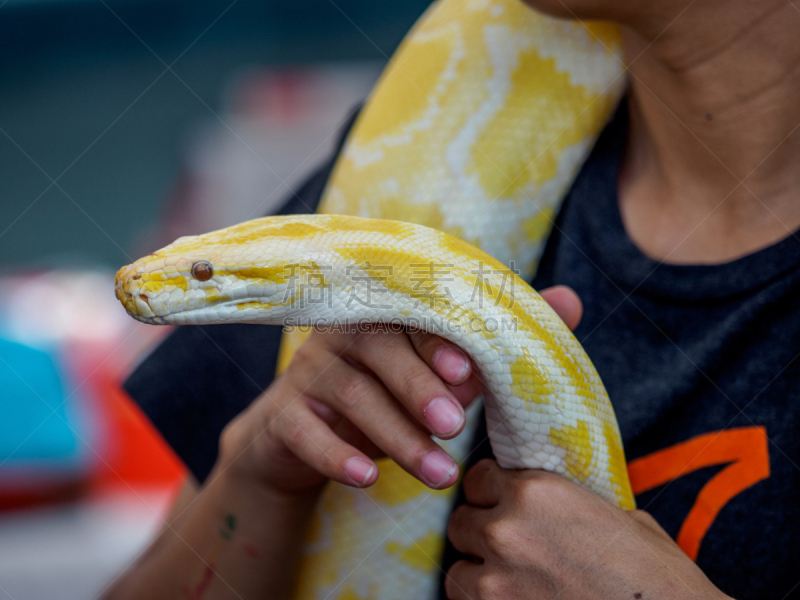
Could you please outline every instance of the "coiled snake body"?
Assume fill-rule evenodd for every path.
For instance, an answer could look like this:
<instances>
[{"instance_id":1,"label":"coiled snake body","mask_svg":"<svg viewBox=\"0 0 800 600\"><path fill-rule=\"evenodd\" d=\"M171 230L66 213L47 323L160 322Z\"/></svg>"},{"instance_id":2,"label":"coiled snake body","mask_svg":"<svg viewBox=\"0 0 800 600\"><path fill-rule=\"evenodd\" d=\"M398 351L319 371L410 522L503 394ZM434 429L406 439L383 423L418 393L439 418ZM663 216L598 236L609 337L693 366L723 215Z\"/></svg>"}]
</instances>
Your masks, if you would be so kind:
<instances>
[{"instance_id":1,"label":"coiled snake body","mask_svg":"<svg viewBox=\"0 0 800 600\"><path fill-rule=\"evenodd\" d=\"M573 24L542 17L515 0L441 0L432 6L398 51L354 127L323 196L320 215L262 218L201 236L184 238L118 272L116 292L130 314L143 322L170 324L254 322L332 325L381 321L419 325L456 343L472 356L487 386L485 405L493 451L503 467L540 468L558 472L623 508L634 507L617 424L600 378L576 339L544 301L525 282L533 273L559 204L602 126L606 123L624 87L616 30L601 24ZM365 491L336 484L327 485L309 533L295 597L334 600L431 598L440 573L438 563L454 492L429 490L390 461L381 461L379 481ZM442 444L456 460L465 460L475 418L460 437ZM284 337L283 365L302 339L296 332ZM512 259L521 275L509 270Z\"/></svg>"}]
</instances>

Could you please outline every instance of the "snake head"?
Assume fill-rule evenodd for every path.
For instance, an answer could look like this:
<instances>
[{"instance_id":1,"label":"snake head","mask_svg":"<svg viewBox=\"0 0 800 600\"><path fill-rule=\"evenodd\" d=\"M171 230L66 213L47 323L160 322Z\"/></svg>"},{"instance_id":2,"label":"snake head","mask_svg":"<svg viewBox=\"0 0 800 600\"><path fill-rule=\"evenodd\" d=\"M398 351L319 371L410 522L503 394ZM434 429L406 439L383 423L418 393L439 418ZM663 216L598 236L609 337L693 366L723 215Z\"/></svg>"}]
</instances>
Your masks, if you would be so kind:
<instances>
[{"instance_id":1,"label":"snake head","mask_svg":"<svg viewBox=\"0 0 800 600\"><path fill-rule=\"evenodd\" d=\"M214 264L220 257L214 248L204 249L196 247L197 238L181 238L174 243L119 270L115 279L115 294L131 317L143 322L153 324L170 324L174 315L207 307L221 299L219 277L215 277Z\"/></svg>"},{"instance_id":2,"label":"snake head","mask_svg":"<svg viewBox=\"0 0 800 600\"><path fill-rule=\"evenodd\" d=\"M162 249L120 269L116 274L115 293L129 315L140 321L151 324L201 324L240 321L275 322L285 313L285 307L294 297L286 292L297 266L312 268L321 254L314 241L320 233L327 231L328 217L317 215L263 218L199 236L183 237Z\"/></svg>"}]
</instances>

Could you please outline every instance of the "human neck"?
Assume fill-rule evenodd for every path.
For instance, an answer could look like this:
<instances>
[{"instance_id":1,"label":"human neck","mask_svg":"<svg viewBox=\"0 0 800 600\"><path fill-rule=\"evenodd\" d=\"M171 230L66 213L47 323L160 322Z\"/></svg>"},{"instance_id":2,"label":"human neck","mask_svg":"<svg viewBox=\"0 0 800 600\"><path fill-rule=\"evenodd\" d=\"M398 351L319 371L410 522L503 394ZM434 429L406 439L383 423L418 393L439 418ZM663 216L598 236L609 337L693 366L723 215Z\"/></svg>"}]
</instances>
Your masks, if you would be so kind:
<instances>
[{"instance_id":1,"label":"human neck","mask_svg":"<svg viewBox=\"0 0 800 600\"><path fill-rule=\"evenodd\" d=\"M626 156L620 176L620 210L629 235L645 254L668 263L723 263L772 244L800 227L800 107L800 44L796 43L800 24L800 12L784 0L732 3L730 20L703 14L704 3L693 4L665 30L655 22L635 22L624 30L624 48L630 67L630 131ZM703 32L702 23L715 24Z\"/></svg>"}]
</instances>

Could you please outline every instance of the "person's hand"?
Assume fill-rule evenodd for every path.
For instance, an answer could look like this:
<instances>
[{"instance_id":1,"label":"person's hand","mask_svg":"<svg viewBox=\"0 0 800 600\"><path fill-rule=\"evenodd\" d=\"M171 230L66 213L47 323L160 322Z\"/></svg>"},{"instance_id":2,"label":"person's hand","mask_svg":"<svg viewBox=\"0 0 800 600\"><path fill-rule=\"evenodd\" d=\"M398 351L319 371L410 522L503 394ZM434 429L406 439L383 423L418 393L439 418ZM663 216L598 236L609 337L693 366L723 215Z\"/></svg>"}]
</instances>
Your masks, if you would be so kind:
<instances>
[{"instance_id":1,"label":"person's hand","mask_svg":"<svg viewBox=\"0 0 800 600\"><path fill-rule=\"evenodd\" d=\"M441 439L450 439L462 431L465 420L464 410L483 389L468 355L436 335L375 327L350 333L316 332L300 347L286 371L223 432L219 459L226 469L267 485L271 490L288 495L317 491L328 478L356 487L370 486L379 475L374 459L388 455L410 473L432 488L447 488L458 479L458 465L431 439L431 434ZM580 320L582 307L576 293L560 285L541 293L571 328Z\"/></svg>"},{"instance_id":2,"label":"person's hand","mask_svg":"<svg viewBox=\"0 0 800 600\"><path fill-rule=\"evenodd\" d=\"M725 597L646 512L623 511L560 475L536 470L503 470L493 460L482 460L466 474L463 483L467 503L457 508L451 517L447 535L457 550L475 558L456 562L447 573L445 585L450 600L579 599L622 599L673 598L720 599Z\"/></svg>"}]
</instances>

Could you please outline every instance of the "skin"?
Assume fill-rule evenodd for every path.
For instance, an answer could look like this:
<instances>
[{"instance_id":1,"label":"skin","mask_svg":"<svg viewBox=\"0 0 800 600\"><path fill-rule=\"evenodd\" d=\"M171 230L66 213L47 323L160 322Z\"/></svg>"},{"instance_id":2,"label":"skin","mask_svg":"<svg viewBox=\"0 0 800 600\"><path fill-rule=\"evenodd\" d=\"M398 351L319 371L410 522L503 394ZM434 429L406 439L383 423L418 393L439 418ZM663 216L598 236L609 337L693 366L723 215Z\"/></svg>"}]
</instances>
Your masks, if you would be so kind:
<instances>
[{"instance_id":1,"label":"skin","mask_svg":"<svg viewBox=\"0 0 800 600\"><path fill-rule=\"evenodd\" d=\"M527 0L532 7L563 18L608 20L623 24L623 45L630 76L631 129L619 187L619 206L629 236L644 253L653 258L675 264L712 264L730 261L775 243L800 228L800 204L796 201L800 178L795 159L800 154L800 106L795 100L800 78L800 47L795 40L800 22L800 5L784 0L749 2L745 0L659 0L655 2L592 0Z\"/></svg>"},{"instance_id":2,"label":"skin","mask_svg":"<svg viewBox=\"0 0 800 600\"><path fill-rule=\"evenodd\" d=\"M288 598L305 529L321 488L329 478L357 487L370 485L378 475L372 459L387 454L431 487L445 487L457 480L455 466L432 445L428 433L449 439L463 429L463 410L481 386L464 355L435 336L377 332L357 335L315 333L294 359L288 370L223 432L217 465L203 488L189 481L177 502L163 532L141 559L111 586L106 598ZM593 0L529 0L536 8L564 18L613 20L623 25L625 55L630 68L631 128L619 185L619 206L628 235L647 256L675 264L713 264L729 261L774 243L800 227L800 170L793 168L800 150L800 105L795 98L800 82L800 10L785 0L660 0L652 2ZM446 576L447 593L452 599L579 598L725 598L645 512L623 512L562 478L545 473L502 471L491 461L483 461L467 474L464 481L468 504L454 512L448 533L455 546L475 559L456 563ZM557 288L541 293L572 329L580 322L581 302L569 289ZM231 517L242 526L231 531Z\"/></svg>"}]
</instances>

